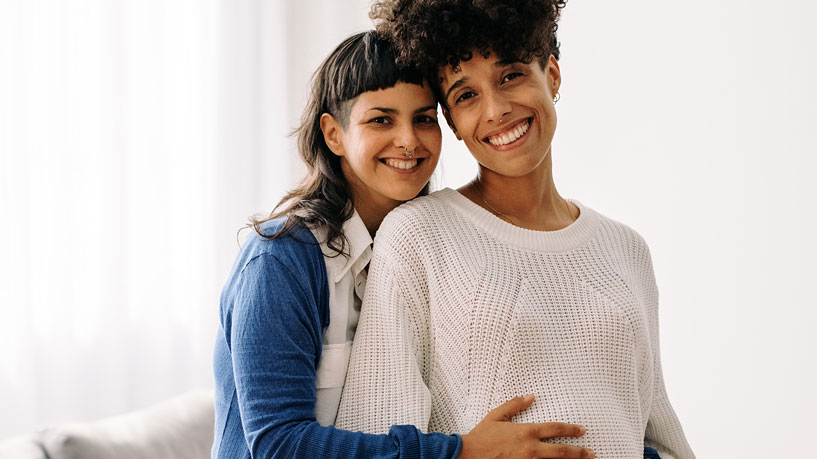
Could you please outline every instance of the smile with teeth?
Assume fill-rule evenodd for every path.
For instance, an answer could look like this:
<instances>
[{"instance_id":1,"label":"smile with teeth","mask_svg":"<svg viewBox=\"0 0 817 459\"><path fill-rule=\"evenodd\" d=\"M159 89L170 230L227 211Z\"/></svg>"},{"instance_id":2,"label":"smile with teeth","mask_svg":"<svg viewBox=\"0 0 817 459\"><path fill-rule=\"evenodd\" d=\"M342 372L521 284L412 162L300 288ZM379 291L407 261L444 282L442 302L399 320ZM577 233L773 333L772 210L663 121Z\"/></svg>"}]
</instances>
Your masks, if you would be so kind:
<instances>
[{"instance_id":1,"label":"smile with teeth","mask_svg":"<svg viewBox=\"0 0 817 459\"><path fill-rule=\"evenodd\" d=\"M530 118L528 118L519 123L504 133L499 134L486 138L486 141L496 146L500 146L509 144L517 140L525 134L530 126Z\"/></svg>"},{"instance_id":2,"label":"smile with teeth","mask_svg":"<svg viewBox=\"0 0 817 459\"><path fill-rule=\"evenodd\" d=\"M405 170L411 169L417 166L420 160L421 159L403 159L388 158L381 160L383 162L387 165L398 169Z\"/></svg>"}]
</instances>

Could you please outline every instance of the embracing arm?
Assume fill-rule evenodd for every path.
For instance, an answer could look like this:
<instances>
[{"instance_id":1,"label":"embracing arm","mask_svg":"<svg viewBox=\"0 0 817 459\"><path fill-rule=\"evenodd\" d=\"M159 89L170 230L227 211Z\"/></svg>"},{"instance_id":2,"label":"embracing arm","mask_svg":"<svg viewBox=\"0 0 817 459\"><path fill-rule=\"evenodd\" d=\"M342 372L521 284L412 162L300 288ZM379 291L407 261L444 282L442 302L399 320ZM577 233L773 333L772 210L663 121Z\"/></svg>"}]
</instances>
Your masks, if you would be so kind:
<instances>
[{"instance_id":1,"label":"embracing arm","mask_svg":"<svg viewBox=\"0 0 817 459\"><path fill-rule=\"evenodd\" d=\"M316 420L314 411L316 370L322 346L322 327L319 310L320 297L305 273L271 254L261 254L247 263L237 283L230 313L223 318L225 332L228 337L236 396L246 443L253 458L285 457L290 458L338 458L365 457L386 458L409 457L448 458L457 455L460 445L458 437L437 434L423 434L411 426L393 427L388 434L376 435L345 431L329 426L321 426Z\"/></svg>"}]
</instances>

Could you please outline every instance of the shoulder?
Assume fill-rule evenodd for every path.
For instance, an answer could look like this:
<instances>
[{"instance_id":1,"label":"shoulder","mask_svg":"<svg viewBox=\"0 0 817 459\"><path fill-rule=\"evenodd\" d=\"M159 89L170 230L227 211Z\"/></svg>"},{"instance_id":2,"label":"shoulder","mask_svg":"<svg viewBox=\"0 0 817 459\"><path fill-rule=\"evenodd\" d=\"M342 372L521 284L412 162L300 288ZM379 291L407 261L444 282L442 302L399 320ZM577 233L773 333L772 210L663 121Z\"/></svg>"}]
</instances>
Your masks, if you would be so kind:
<instances>
[{"instance_id":1,"label":"shoulder","mask_svg":"<svg viewBox=\"0 0 817 459\"><path fill-rule=\"evenodd\" d=\"M599 227L599 238L614 247L630 253L649 253L649 248L646 241L642 235L630 226L617 220L606 216L594 210L587 208L587 211L596 213L600 222Z\"/></svg>"},{"instance_id":2,"label":"shoulder","mask_svg":"<svg viewBox=\"0 0 817 459\"><path fill-rule=\"evenodd\" d=\"M237 257L222 295L222 300L247 292L248 288L257 290L285 286L290 289L295 289L315 297L318 302L323 301L327 287L325 262L320 246L309 229L302 225L297 225L285 234L273 238L265 237L253 230L246 238ZM270 236L276 234L284 225L286 219L276 219L264 223L258 228L262 234Z\"/></svg>"},{"instance_id":3,"label":"shoulder","mask_svg":"<svg viewBox=\"0 0 817 459\"><path fill-rule=\"evenodd\" d=\"M304 225L297 225L288 233L271 239L260 235L253 230L246 238L237 257L221 296L221 308L223 317L228 318L236 304L245 304L252 305L257 303L282 302L291 306L297 303L307 302L316 306L318 312L322 314L328 299L328 289L325 264L321 249L311 232ZM259 228L263 235L274 235L283 227L285 219L276 219L262 224Z\"/></svg>"},{"instance_id":4,"label":"shoulder","mask_svg":"<svg viewBox=\"0 0 817 459\"><path fill-rule=\"evenodd\" d=\"M239 274L252 264L278 264L298 271L313 272L320 272L325 270L321 248L311 231L304 225L298 224L285 234L272 238L264 236L272 236L279 232L286 222L285 217L264 222L259 228L261 235L254 231L244 241L238 260L241 264L235 268Z\"/></svg>"},{"instance_id":5,"label":"shoulder","mask_svg":"<svg viewBox=\"0 0 817 459\"><path fill-rule=\"evenodd\" d=\"M632 227L619 221L597 213L600 221L597 236L598 247L614 265L618 267L620 274L630 277L649 284L654 284L653 266L650 249L644 237Z\"/></svg>"},{"instance_id":6,"label":"shoulder","mask_svg":"<svg viewBox=\"0 0 817 459\"><path fill-rule=\"evenodd\" d=\"M404 271L412 271L411 276L419 276L421 271L429 275L448 271L460 262L454 260L468 260L469 266L472 260L479 260L478 253L483 246L484 234L468 215L461 211L451 196L458 192L448 189L444 189L426 196L417 198L398 207L385 217L377 233L374 245L373 260L380 262L378 266L388 265L391 271L409 275Z\"/></svg>"},{"instance_id":7,"label":"shoulder","mask_svg":"<svg viewBox=\"0 0 817 459\"><path fill-rule=\"evenodd\" d=\"M458 214L448 203L443 192L447 190L442 190L426 196L416 198L401 205L390 212L385 218L378 229L375 241L375 251L383 251L387 248L396 246L418 250L433 250L433 246L438 242L442 235L451 233L458 223Z\"/></svg>"},{"instance_id":8,"label":"shoulder","mask_svg":"<svg viewBox=\"0 0 817 459\"><path fill-rule=\"evenodd\" d=\"M399 233L412 232L416 233L418 228L429 229L444 229L451 226L455 221L458 214L450 204L450 195L455 191L448 189L443 189L429 195L416 198L401 205L388 214L381 225L377 234L395 232Z\"/></svg>"}]
</instances>

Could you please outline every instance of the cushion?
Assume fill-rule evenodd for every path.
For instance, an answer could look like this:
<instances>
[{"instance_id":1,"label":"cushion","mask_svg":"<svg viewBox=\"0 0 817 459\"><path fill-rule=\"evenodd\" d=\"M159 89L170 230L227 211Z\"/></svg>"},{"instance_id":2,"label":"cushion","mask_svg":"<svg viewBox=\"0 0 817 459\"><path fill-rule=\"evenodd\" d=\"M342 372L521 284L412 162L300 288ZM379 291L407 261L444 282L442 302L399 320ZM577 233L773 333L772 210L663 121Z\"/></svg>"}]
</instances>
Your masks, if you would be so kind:
<instances>
[{"instance_id":1,"label":"cushion","mask_svg":"<svg viewBox=\"0 0 817 459\"><path fill-rule=\"evenodd\" d=\"M9 438L0 441L0 458L5 459L48 459L44 451L38 442L36 436L32 434L22 435Z\"/></svg>"},{"instance_id":2,"label":"cushion","mask_svg":"<svg viewBox=\"0 0 817 459\"><path fill-rule=\"evenodd\" d=\"M50 459L106 459L110 458L133 459L209 459L213 440L214 418L214 396L212 391L193 391L163 402L148 408L94 422L63 424L40 430L39 439Z\"/></svg>"}]
</instances>

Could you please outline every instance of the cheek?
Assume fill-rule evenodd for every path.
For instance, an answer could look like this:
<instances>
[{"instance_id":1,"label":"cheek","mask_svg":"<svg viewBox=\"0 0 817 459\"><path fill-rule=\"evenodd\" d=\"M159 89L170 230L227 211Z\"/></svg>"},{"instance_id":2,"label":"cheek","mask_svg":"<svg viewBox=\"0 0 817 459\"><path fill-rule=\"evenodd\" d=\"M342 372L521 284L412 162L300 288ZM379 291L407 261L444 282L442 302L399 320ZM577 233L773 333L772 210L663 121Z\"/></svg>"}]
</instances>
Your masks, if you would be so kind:
<instances>
[{"instance_id":1,"label":"cheek","mask_svg":"<svg viewBox=\"0 0 817 459\"><path fill-rule=\"evenodd\" d=\"M462 128L460 131L460 135L468 148L479 148L482 144L478 131L479 125L479 116L472 116L470 117L462 117Z\"/></svg>"},{"instance_id":2,"label":"cheek","mask_svg":"<svg viewBox=\"0 0 817 459\"><path fill-rule=\"evenodd\" d=\"M435 155L439 154L441 150L442 138L441 129L439 127L420 130L417 134L422 143L429 152Z\"/></svg>"},{"instance_id":3,"label":"cheek","mask_svg":"<svg viewBox=\"0 0 817 459\"><path fill-rule=\"evenodd\" d=\"M379 136L373 135L360 135L358 136L350 136L345 144L346 150L350 161L360 164L364 164L376 157L378 153L382 150L384 142Z\"/></svg>"},{"instance_id":4,"label":"cheek","mask_svg":"<svg viewBox=\"0 0 817 459\"><path fill-rule=\"evenodd\" d=\"M546 104L543 110L543 124L542 128L547 132L551 134L555 131L557 119L557 114L555 108L552 104Z\"/></svg>"},{"instance_id":5,"label":"cheek","mask_svg":"<svg viewBox=\"0 0 817 459\"><path fill-rule=\"evenodd\" d=\"M477 124L478 116L474 115L478 110L478 109L471 108L470 110L459 110L456 114L451 116L451 120L456 128L458 134L467 144L470 138L474 135Z\"/></svg>"},{"instance_id":6,"label":"cheek","mask_svg":"<svg viewBox=\"0 0 817 459\"><path fill-rule=\"evenodd\" d=\"M531 90L526 100L539 100L540 107L542 117L545 122L549 123L555 122L556 114L555 106L553 103L552 98L547 90L541 91Z\"/></svg>"}]
</instances>

